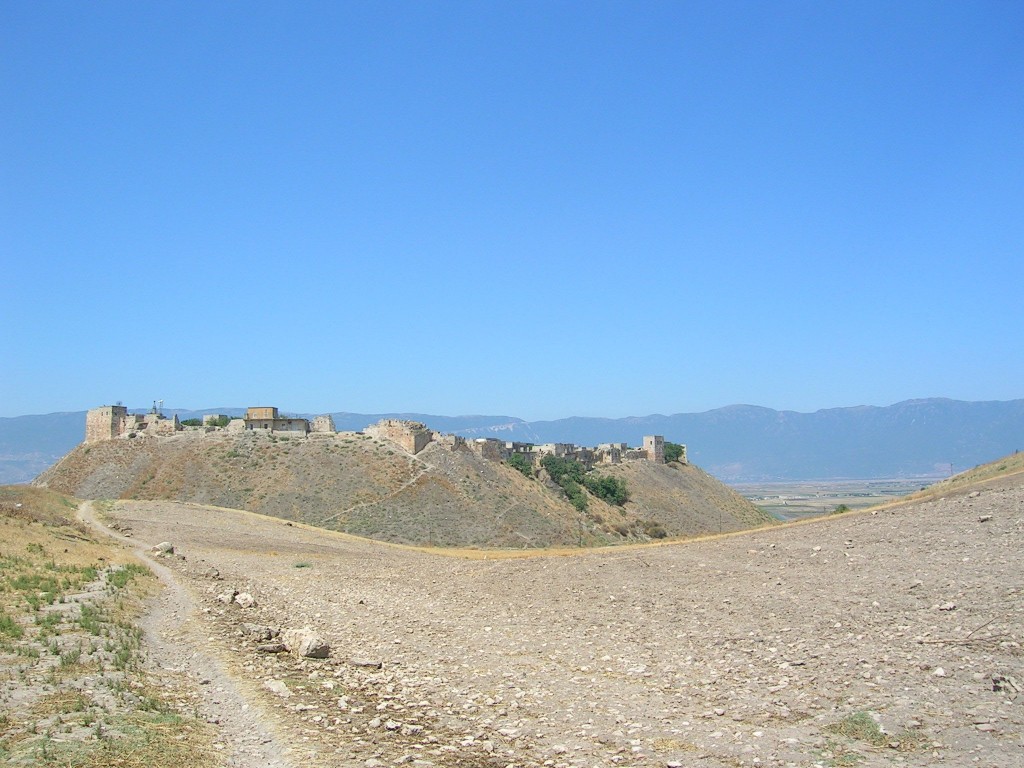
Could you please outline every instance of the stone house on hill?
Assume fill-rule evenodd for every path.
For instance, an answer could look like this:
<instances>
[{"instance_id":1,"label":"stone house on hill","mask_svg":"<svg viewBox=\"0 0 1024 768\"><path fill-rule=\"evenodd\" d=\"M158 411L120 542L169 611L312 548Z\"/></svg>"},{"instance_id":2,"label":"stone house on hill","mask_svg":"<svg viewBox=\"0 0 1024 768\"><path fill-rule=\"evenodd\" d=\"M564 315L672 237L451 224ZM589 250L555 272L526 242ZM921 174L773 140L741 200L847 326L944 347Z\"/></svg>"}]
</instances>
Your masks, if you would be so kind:
<instances>
[{"instance_id":1,"label":"stone house on hill","mask_svg":"<svg viewBox=\"0 0 1024 768\"><path fill-rule=\"evenodd\" d=\"M277 407L249 407L244 418L245 427L246 431L259 430L265 430L275 432L289 432L305 434L310 433L310 425L308 419L295 417L282 417L279 413Z\"/></svg>"}]
</instances>

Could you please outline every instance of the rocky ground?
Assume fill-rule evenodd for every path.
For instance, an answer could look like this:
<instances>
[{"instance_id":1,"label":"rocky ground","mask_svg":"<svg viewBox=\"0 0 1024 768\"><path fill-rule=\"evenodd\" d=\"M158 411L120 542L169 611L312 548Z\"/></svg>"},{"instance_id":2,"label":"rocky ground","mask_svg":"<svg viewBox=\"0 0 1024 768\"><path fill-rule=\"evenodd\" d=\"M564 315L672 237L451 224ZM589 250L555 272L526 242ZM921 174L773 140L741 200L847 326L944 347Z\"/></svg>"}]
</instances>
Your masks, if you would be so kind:
<instances>
[{"instance_id":1,"label":"rocky ground","mask_svg":"<svg viewBox=\"0 0 1024 768\"><path fill-rule=\"evenodd\" d=\"M811 523L674 545L584 552L569 556L459 558L377 544L261 516L174 502L119 502L106 519L133 542L174 544L175 554L161 557L198 611L192 635L178 643L177 664L210 689L209 659L227 676L213 688L238 688L222 707L253 714L223 728L235 764L380 765L451 766L758 766L931 765L1024 766L1024 575L1019 560L1024 537L1024 476L1018 475L936 499ZM319 660L285 652L281 630L306 628L330 644L330 656ZM153 640L174 647L173 630L164 626ZM253 740L252 755L238 745L244 736Z\"/></svg>"}]
</instances>

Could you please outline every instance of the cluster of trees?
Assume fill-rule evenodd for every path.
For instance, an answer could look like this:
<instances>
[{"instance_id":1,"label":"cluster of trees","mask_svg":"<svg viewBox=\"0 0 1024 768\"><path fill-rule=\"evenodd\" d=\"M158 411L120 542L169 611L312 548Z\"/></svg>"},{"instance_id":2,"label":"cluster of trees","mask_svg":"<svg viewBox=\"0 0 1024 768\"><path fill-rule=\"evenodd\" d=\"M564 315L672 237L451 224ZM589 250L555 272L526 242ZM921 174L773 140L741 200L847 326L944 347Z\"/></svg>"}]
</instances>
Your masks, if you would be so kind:
<instances>
[{"instance_id":1,"label":"cluster of trees","mask_svg":"<svg viewBox=\"0 0 1024 768\"><path fill-rule=\"evenodd\" d=\"M541 461L541 465L553 482L562 488L569 500L577 510L584 513L587 509L587 492L611 504L622 506L630 499L626 481L610 476L603 476L592 472L588 473L581 463L573 459L547 455ZM604 528L624 536L643 535L655 539L665 538L667 533L662 524L654 520L634 520L621 522ZM529 459L514 453L506 462L531 479L534 475ZM682 454L683 446L666 443L666 460L677 461ZM600 516L593 516L596 522L604 523ZM669 451L670 445L679 450Z\"/></svg>"},{"instance_id":2,"label":"cluster of trees","mask_svg":"<svg viewBox=\"0 0 1024 768\"><path fill-rule=\"evenodd\" d=\"M561 487L573 505L580 511L586 511L587 503L584 488L595 496L609 503L621 506L629 499L628 487L624 481L613 477L588 474L582 464L576 460L548 455L541 460L541 464L553 481Z\"/></svg>"},{"instance_id":3,"label":"cluster of trees","mask_svg":"<svg viewBox=\"0 0 1024 768\"><path fill-rule=\"evenodd\" d=\"M561 487L570 501L576 509L582 512L587 509L587 501L581 485L584 479L585 471L584 466L577 461L556 456L548 455L541 460L541 465L547 472L552 481Z\"/></svg>"}]
</instances>

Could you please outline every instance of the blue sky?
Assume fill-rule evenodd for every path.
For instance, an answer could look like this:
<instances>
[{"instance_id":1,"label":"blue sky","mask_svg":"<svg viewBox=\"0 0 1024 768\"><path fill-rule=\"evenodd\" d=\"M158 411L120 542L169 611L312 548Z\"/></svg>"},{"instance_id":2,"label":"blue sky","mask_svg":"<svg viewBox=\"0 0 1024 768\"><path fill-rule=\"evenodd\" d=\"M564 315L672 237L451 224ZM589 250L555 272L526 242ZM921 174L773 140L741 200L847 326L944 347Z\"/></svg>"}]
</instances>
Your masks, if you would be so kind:
<instances>
[{"instance_id":1,"label":"blue sky","mask_svg":"<svg viewBox=\"0 0 1024 768\"><path fill-rule=\"evenodd\" d=\"M742 402L801 411L936 396L973 400L1024 398L1024 258L1024 5L1018 2L619 2L29 3L0 1L0 260L7 289L0 303L0 416L77 410L117 401L193 408L273 404L294 412L334 411L508 414L530 419L688 412Z\"/></svg>"}]
</instances>

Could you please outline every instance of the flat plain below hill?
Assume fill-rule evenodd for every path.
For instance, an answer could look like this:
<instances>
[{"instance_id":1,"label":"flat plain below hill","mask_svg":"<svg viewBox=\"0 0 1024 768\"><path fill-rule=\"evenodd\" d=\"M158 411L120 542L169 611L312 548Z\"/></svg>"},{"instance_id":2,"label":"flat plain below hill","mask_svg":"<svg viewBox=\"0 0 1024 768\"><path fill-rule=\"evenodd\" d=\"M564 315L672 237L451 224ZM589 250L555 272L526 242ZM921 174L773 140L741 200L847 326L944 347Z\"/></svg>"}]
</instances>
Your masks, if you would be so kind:
<instances>
[{"instance_id":1,"label":"flat plain below hill","mask_svg":"<svg viewBox=\"0 0 1024 768\"><path fill-rule=\"evenodd\" d=\"M39 485L83 499L179 500L250 511L396 543L461 547L534 548L557 546L600 546L650 540L649 531L673 538L772 524L774 518L695 466L637 461L595 469L598 474L614 475L626 482L632 499L620 508L588 494L586 514L580 513L544 474L529 478L507 465L485 459L468 450L450 450L434 442L414 457L391 442L356 433L289 438L253 432L239 434L188 432L172 436L112 440L79 446L34 482Z\"/></svg>"},{"instance_id":2,"label":"flat plain below hill","mask_svg":"<svg viewBox=\"0 0 1024 768\"><path fill-rule=\"evenodd\" d=\"M257 515L171 501L121 501L107 512L108 523L142 543L173 542L178 555L166 561L200 606L211 653L219 653L277 717L296 764L381 768L386 765L531 767L657 766L715 768L742 766L1024 766L1024 577L1019 554L1024 543L1024 473L946 488L929 498L806 523L682 543L515 557L478 553L474 559L386 545ZM259 652L257 636L261 627L310 627L332 643L331 658L316 660ZM216 599L235 590L252 595L256 605L245 608Z\"/></svg>"}]
</instances>

